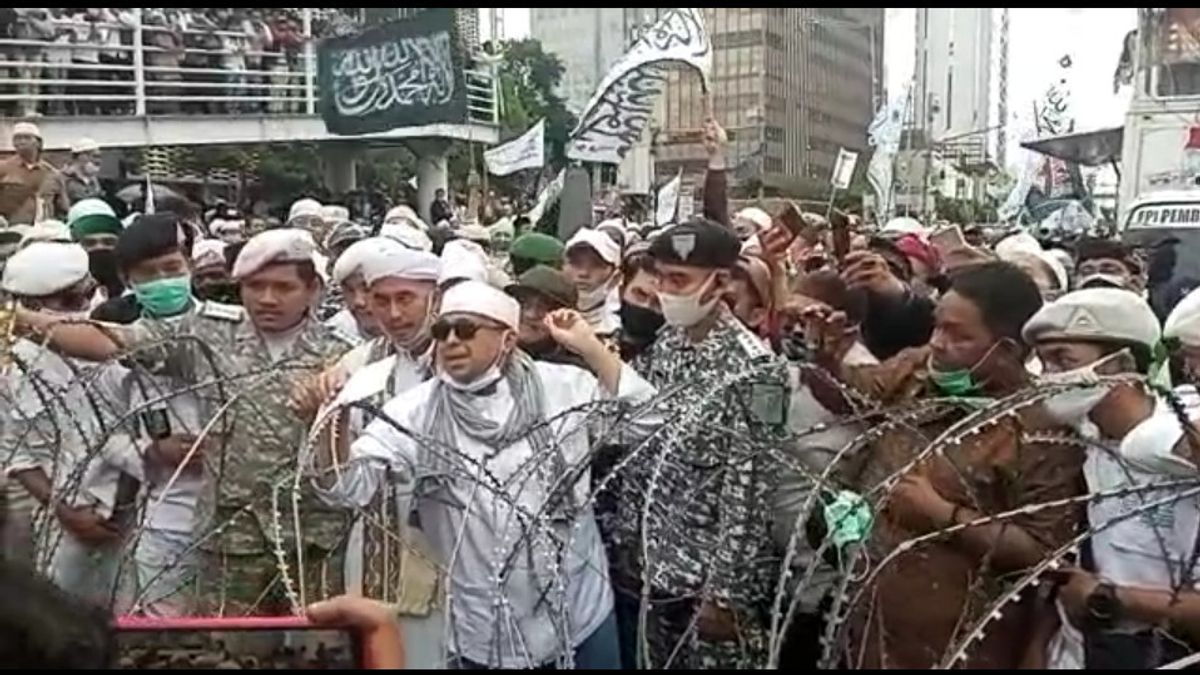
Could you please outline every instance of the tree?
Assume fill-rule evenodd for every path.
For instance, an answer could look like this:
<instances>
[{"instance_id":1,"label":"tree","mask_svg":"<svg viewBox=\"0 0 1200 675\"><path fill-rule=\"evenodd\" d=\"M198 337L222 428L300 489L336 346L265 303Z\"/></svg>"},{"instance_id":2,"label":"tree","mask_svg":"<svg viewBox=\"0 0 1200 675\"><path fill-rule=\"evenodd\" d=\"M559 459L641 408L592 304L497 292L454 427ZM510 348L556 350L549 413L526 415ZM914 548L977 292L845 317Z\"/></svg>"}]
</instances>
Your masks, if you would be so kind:
<instances>
[{"instance_id":1,"label":"tree","mask_svg":"<svg viewBox=\"0 0 1200 675\"><path fill-rule=\"evenodd\" d=\"M544 51L539 41L528 38L503 42L503 57L498 68L498 84L501 95L501 137L506 140L519 135L540 119L545 117L548 164L562 164L566 162L565 151L568 138L576 123L576 119L556 92L566 70L558 56Z\"/></svg>"}]
</instances>

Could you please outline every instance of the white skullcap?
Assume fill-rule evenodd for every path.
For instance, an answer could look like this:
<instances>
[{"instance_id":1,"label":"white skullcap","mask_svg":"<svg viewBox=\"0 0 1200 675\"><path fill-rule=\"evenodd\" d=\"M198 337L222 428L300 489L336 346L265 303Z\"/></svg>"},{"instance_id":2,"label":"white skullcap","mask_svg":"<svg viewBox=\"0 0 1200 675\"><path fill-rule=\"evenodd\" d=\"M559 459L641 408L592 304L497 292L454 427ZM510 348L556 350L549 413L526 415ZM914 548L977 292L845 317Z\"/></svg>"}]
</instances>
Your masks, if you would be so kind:
<instances>
[{"instance_id":1,"label":"white skullcap","mask_svg":"<svg viewBox=\"0 0 1200 675\"><path fill-rule=\"evenodd\" d=\"M882 231L885 232L901 234L914 234L924 238L928 236L928 230L920 222L913 218L909 217L899 217L891 220L885 225Z\"/></svg>"},{"instance_id":2,"label":"white skullcap","mask_svg":"<svg viewBox=\"0 0 1200 675\"><path fill-rule=\"evenodd\" d=\"M996 256L1001 260L1011 262L1011 256L1016 253L1022 252L1036 254L1042 253L1043 249L1039 242L1031 235L1025 232L1021 232L1005 238L995 245L995 250Z\"/></svg>"},{"instance_id":3,"label":"white skullcap","mask_svg":"<svg viewBox=\"0 0 1200 675\"><path fill-rule=\"evenodd\" d=\"M457 313L468 313L492 319L516 331L520 321L520 306L518 301L503 291L480 281L468 280L456 285L446 291L442 298L439 317Z\"/></svg>"},{"instance_id":4,"label":"white skullcap","mask_svg":"<svg viewBox=\"0 0 1200 675\"><path fill-rule=\"evenodd\" d=\"M734 216L734 220L744 220L752 223L757 232L762 232L770 228L772 224L772 219L770 215L762 209L757 207L747 207L738 211Z\"/></svg>"},{"instance_id":5,"label":"white skullcap","mask_svg":"<svg viewBox=\"0 0 1200 675\"><path fill-rule=\"evenodd\" d=\"M365 284L370 285L381 279L391 278L434 283L438 282L441 269L441 260L435 255L429 252L414 250L390 239L381 238L382 242L361 256L359 268Z\"/></svg>"},{"instance_id":6,"label":"white skullcap","mask_svg":"<svg viewBox=\"0 0 1200 675\"><path fill-rule=\"evenodd\" d=\"M43 297L53 295L71 287L87 278L89 274L89 260L87 252L76 243L38 241L32 243L13 254L8 260L3 272L3 287L5 291L14 295L32 297Z\"/></svg>"},{"instance_id":7,"label":"white skullcap","mask_svg":"<svg viewBox=\"0 0 1200 675\"><path fill-rule=\"evenodd\" d=\"M410 207L406 205L397 205L389 210L385 215L384 219L384 223L392 222L396 220L405 219L419 223L422 229L427 229L427 225L421 220L416 212Z\"/></svg>"},{"instance_id":8,"label":"white skullcap","mask_svg":"<svg viewBox=\"0 0 1200 675\"><path fill-rule=\"evenodd\" d=\"M439 286L447 281L457 279L467 279L486 283L489 277L486 254L478 244L467 240L458 239L447 242L443 249L441 260L441 272L438 279Z\"/></svg>"},{"instance_id":9,"label":"white skullcap","mask_svg":"<svg viewBox=\"0 0 1200 675\"><path fill-rule=\"evenodd\" d=\"M346 221L350 220L350 213L347 207L339 205L322 205L320 211L320 217L326 222L330 223L340 221Z\"/></svg>"},{"instance_id":10,"label":"white skullcap","mask_svg":"<svg viewBox=\"0 0 1200 675\"><path fill-rule=\"evenodd\" d=\"M296 218L303 217L322 218L322 213L323 207L319 202L314 199L308 198L302 198L293 203L289 210L287 221L291 221Z\"/></svg>"},{"instance_id":11,"label":"white skullcap","mask_svg":"<svg viewBox=\"0 0 1200 675\"><path fill-rule=\"evenodd\" d=\"M23 233L21 244L23 246L36 241L69 243L73 241L68 226L57 220L44 220L26 228ZM19 226L14 226L14 230Z\"/></svg>"},{"instance_id":12,"label":"white skullcap","mask_svg":"<svg viewBox=\"0 0 1200 675\"><path fill-rule=\"evenodd\" d=\"M71 152L74 154L78 154L86 152L96 152L100 150L100 147L96 141L90 138L80 138L71 148Z\"/></svg>"},{"instance_id":13,"label":"white skullcap","mask_svg":"<svg viewBox=\"0 0 1200 675\"><path fill-rule=\"evenodd\" d=\"M311 262L316 265L316 247L309 232L286 228L266 231L251 238L239 253L232 270L232 278L239 281L259 271L269 264L288 262Z\"/></svg>"},{"instance_id":14,"label":"white skullcap","mask_svg":"<svg viewBox=\"0 0 1200 675\"><path fill-rule=\"evenodd\" d=\"M1031 345L1043 340L1054 339L1090 342L1125 342L1142 345L1153 351L1161 336L1158 320L1146 301L1132 291L1112 288L1092 288L1067 293L1055 301L1044 305L1025 325L1022 332L1025 343Z\"/></svg>"},{"instance_id":15,"label":"white skullcap","mask_svg":"<svg viewBox=\"0 0 1200 675\"><path fill-rule=\"evenodd\" d=\"M20 122L13 125L12 130L12 136L15 137L19 135L27 135L36 137L40 139L42 138L39 128L35 124L28 122Z\"/></svg>"},{"instance_id":16,"label":"white skullcap","mask_svg":"<svg viewBox=\"0 0 1200 675\"><path fill-rule=\"evenodd\" d=\"M460 227L457 232L457 236L461 239L476 242L490 242L490 232L483 226L476 223L469 223Z\"/></svg>"},{"instance_id":17,"label":"white skullcap","mask_svg":"<svg viewBox=\"0 0 1200 675\"><path fill-rule=\"evenodd\" d=\"M212 266L219 266L224 267L226 263L225 254L226 243L218 239L197 239L193 245L191 256L193 265L196 269Z\"/></svg>"},{"instance_id":18,"label":"white skullcap","mask_svg":"<svg viewBox=\"0 0 1200 675\"><path fill-rule=\"evenodd\" d=\"M1189 346L1200 347L1200 288L1191 291L1173 308L1166 320L1163 331L1163 337L1167 339L1175 339Z\"/></svg>"},{"instance_id":19,"label":"white skullcap","mask_svg":"<svg viewBox=\"0 0 1200 675\"><path fill-rule=\"evenodd\" d=\"M210 222L209 227L210 232L215 235L233 233L240 233L244 231L244 220L235 220L215 219Z\"/></svg>"},{"instance_id":20,"label":"white skullcap","mask_svg":"<svg viewBox=\"0 0 1200 675\"><path fill-rule=\"evenodd\" d=\"M575 246L587 246L596 252L602 260L611 265L616 266L620 264L621 254L620 246L608 235L596 229L583 228L576 232L574 236L567 242L564 251L568 254Z\"/></svg>"},{"instance_id":21,"label":"white skullcap","mask_svg":"<svg viewBox=\"0 0 1200 675\"><path fill-rule=\"evenodd\" d=\"M380 235L396 241L410 249L429 252L433 250L433 242L424 231L400 222L392 221L381 226Z\"/></svg>"},{"instance_id":22,"label":"white skullcap","mask_svg":"<svg viewBox=\"0 0 1200 675\"><path fill-rule=\"evenodd\" d=\"M331 278L334 283L341 285L351 276L361 272L360 268L364 258L371 251L387 245L384 241L381 241L382 237L372 237L352 243L336 260L332 269Z\"/></svg>"}]
</instances>

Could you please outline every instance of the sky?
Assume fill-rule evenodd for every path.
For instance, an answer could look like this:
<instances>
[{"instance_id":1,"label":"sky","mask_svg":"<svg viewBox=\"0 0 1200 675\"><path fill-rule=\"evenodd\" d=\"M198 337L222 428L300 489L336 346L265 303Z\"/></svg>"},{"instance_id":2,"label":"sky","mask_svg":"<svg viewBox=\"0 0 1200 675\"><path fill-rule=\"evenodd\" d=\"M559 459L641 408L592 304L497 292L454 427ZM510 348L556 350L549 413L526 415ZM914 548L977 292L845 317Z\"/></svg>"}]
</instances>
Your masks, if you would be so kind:
<instances>
[{"instance_id":1,"label":"sky","mask_svg":"<svg viewBox=\"0 0 1200 675\"><path fill-rule=\"evenodd\" d=\"M1057 69L1057 63L1065 55L1071 55L1070 86L1077 130L1083 131L1122 124L1129 93L1112 94L1112 78L1126 33L1136 26L1136 8L1011 8L1010 15L1009 81L1008 103L1010 112L1018 115L1009 125L1009 162L1018 161L1022 132L1031 126L1032 102L1044 93ZM911 77L915 56L915 10L908 8L887 9L885 29L886 79L889 92L898 93ZM529 35L529 8L508 8L503 10L506 36L515 38ZM995 9L995 26L1000 27L1000 9ZM998 37L993 43L993 51L999 48ZM996 104L994 93L992 104L994 117ZM993 70L993 87L997 79Z\"/></svg>"}]
</instances>

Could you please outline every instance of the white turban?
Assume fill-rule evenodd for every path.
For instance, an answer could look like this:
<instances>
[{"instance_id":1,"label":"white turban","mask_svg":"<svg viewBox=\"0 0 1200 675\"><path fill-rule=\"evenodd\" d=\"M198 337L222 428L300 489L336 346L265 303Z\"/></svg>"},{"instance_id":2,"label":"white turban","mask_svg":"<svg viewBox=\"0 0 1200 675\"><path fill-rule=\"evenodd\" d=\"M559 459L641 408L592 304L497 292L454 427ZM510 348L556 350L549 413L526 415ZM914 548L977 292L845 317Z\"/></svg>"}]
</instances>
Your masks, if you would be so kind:
<instances>
[{"instance_id":1,"label":"white turban","mask_svg":"<svg viewBox=\"0 0 1200 675\"><path fill-rule=\"evenodd\" d=\"M1172 310L1166 320L1163 331L1163 337L1169 339L1175 339L1186 345L1194 347L1200 347L1200 287L1188 293Z\"/></svg>"},{"instance_id":2,"label":"white turban","mask_svg":"<svg viewBox=\"0 0 1200 675\"><path fill-rule=\"evenodd\" d=\"M327 223L350 220L350 213L347 207L339 205L323 205L320 209L319 217Z\"/></svg>"},{"instance_id":3,"label":"white turban","mask_svg":"<svg viewBox=\"0 0 1200 675\"><path fill-rule=\"evenodd\" d=\"M412 221L423 229L427 229L427 225L421 220L416 212L410 207L406 205L397 205L391 209L385 214L384 223L387 223L404 219Z\"/></svg>"},{"instance_id":4,"label":"white turban","mask_svg":"<svg viewBox=\"0 0 1200 675\"><path fill-rule=\"evenodd\" d=\"M565 249L566 253L578 246L584 246L592 249L606 263L613 266L619 266L621 259L621 249L619 244L608 235L596 229L583 228L576 232L574 236L567 242Z\"/></svg>"},{"instance_id":5,"label":"white turban","mask_svg":"<svg viewBox=\"0 0 1200 675\"><path fill-rule=\"evenodd\" d=\"M212 266L218 266L225 267L225 253L226 243L218 239L197 239L193 245L191 254L193 265L196 269Z\"/></svg>"},{"instance_id":6,"label":"white turban","mask_svg":"<svg viewBox=\"0 0 1200 675\"><path fill-rule=\"evenodd\" d=\"M520 321L520 306L517 300L503 291L480 281L468 280L456 285L445 292L440 306L439 317L457 313L468 313L492 319L516 331Z\"/></svg>"},{"instance_id":7,"label":"white turban","mask_svg":"<svg viewBox=\"0 0 1200 675\"><path fill-rule=\"evenodd\" d=\"M32 226L28 226L22 236L21 245L23 246L36 241L69 243L73 241L68 226L57 220L43 220Z\"/></svg>"},{"instance_id":8,"label":"white turban","mask_svg":"<svg viewBox=\"0 0 1200 675\"><path fill-rule=\"evenodd\" d=\"M433 242L424 231L401 221L394 221L383 224L380 230L380 235L396 241L413 250L433 251Z\"/></svg>"},{"instance_id":9,"label":"white turban","mask_svg":"<svg viewBox=\"0 0 1200 675\"><path fill-rule=\"evenodd\" d=\"M383 247L369 253L361 262L361 271L365 284L370 285L381 279L390 278L437 283L441 269L441 260L430 252L413 250L393 242L391 246Z\"/></svg>"},{"instance_id":10,"label":"white turban","mask_svg":"<svg viewBox=\"0 0 1200 675\"><path fill-rule=\"evenodd\" d=\"M292 229L275 229L258 234L249 240L238 255L232 270L233 279L240 280L259 271L269 264L289 262L312 262L319 272L316 247L309 232Z\"/></svg>"},{"instance_id":11,"label":"white turban","mask_svg":"<svg viewBox=\"0 0 1200 675\"><path fill-rule=\"evenodd\" d=\"M1021 232L1007 237L996 244L995 249L996 256L1001 260L1006 261L1011 261L1011 256L1016 253L1022 252L1036 254L1042 253L1043 249L1039 242L1031 235L1025 232Z\"/></svg>"},{"instance_id":12,"label":"white turban","mask_svg":"<svg viewBox=\"0 0 1200 675\"><path fill-rule=\"evenodd\" d=\"M438 279L439 285L447 281L455 279L467 279L487 283L488 277L487 256L479 245L468 240L456 239L446 243L441 256L441 272Z\"/></svg>"},{"instance_id":13,"label":"white turban","mask_svg":"<svg viewBox=\"0 0 1200 675\"><path fill-rule=\"evenodd\" d=\"M293 203L289 211L287 222L297 218L302 217L322 218L322 213L323 207L319 202L314 199L308 198L302 198Z\"/></svg>"},{"instance_id":14,"label":"white turban","mask_svg":"<svg viewBox=\"0 0 1200 675\"><path fill-rule=\"evenodd\" d=\"M87 252L76 243L39 241L31 243L13 254L8 260L4 269L2 285L5 291L14 295L32 297L43 297L56 294L81 282L89 276L89 258Z\"/></svg>"},{"instance_id":15,"label":"white turban","mask_svg":"<svg viewBox=\"0 0 1200 675\"><path fill-rule=\"evenodd\" d=\"M476 242L490 242L491 237L487 228L477 223L470 223L459 227L457 234L460 239Z\"/></svg>"},{"instance_id":16,"label":"white turban","mask_svg":"<svg viewBox=\"0 0 1200 675\"><path fill-rule=\"evenodd\" d=\"M745 220L753 225L754 232L762 232L770 228L772 224L772 218L767 212L760 208L756 207L746 207L737 212L734 217L734 220Z\"/></svg>"}]
</instances>

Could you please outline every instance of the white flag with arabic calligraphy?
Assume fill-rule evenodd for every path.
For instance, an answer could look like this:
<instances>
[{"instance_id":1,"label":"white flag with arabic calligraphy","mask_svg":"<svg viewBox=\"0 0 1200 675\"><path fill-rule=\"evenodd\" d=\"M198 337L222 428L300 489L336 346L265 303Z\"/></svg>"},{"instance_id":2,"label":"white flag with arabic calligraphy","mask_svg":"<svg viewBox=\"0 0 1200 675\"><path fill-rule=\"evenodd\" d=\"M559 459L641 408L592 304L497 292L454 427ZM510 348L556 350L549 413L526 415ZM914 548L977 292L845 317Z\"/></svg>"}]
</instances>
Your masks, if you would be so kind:
<instances>
[{"instance_id":1,"label":"white flag with arabic calligraphy","mask_svg":"<svg viewBox=\"0 0 1200 675\"><path fill-rule=\"evenodd\" d=\"M544 164L544 143L545 119L539 121L521 136L506 143L483 153L483 158L490 174L504 176L520 170L531 168L541 168Z\"/></svg>"}]
</instances>

